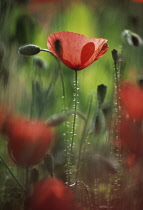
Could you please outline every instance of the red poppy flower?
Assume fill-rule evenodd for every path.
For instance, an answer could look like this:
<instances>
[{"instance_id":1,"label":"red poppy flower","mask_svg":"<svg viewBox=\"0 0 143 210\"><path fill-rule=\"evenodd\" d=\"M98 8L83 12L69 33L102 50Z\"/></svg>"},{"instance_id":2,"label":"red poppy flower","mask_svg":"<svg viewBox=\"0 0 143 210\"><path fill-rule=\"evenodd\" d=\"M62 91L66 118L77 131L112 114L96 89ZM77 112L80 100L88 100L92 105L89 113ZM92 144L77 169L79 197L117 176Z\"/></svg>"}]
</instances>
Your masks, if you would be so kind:
<instances>
[{"instance_id":1,"label":"red poppy flower","mask_svg":"<svg viewBox=\"0 0 143 210\"><path fill-rule=\"evenodd\" d=\"M121 104L125 110L129 115L131 117L137 120L143 120L143 88L139 86L136 84L128 82L125 82L121 84L120 92L120 96Z\"/></svg>"},{"instance_id":2,"label":"red poppy flower","mask_svg":"<svg viewBox=\"0 0 143 210\"><path fill-rule=\"evenodd\" d=\"M62 31L62 32L53 33L48 36L47 41L47 45L49 50L67 66L72 69L77 70L81 70L87 67L91 64L96 60L103 56L106 52L108 50L107 39L99 38L100 39L94 38L89 39L85 36L81 34L66 31Z\"/></svg>"},{"instance_id":3,"label":"red poppy flower","mask_svg":"<svg viewBox=\"0 0 143 210\"><path fill-rule=\"evenodd\" d=\"M44 156L49 148L52 141L53 133L53 132L50 127L47 126L44 122L40 121L30 121L25 119L19 118L15 118L17 119L11 117L11 118L7 119L7 123L6 121L5 126L4 132L8 137L8 145L10 154L14 161L20 166L24 166L24 167L32 165L38 164Z\"/></svg>"},{"instance_id":4,"label":"red poppy flower","mask_svg":"<svg viewBox=\"0 0 143 210\"><path fill-rule=\"evenodd\" d=\"M37 183L34 188L33 193L31 196L30 207L31 210L69 210L73 209L72 207L73 197L71 192L69 188L65 186L62 182L55 178L51 178L49 179L45 179Z\"/></svg>"}]
</instances>

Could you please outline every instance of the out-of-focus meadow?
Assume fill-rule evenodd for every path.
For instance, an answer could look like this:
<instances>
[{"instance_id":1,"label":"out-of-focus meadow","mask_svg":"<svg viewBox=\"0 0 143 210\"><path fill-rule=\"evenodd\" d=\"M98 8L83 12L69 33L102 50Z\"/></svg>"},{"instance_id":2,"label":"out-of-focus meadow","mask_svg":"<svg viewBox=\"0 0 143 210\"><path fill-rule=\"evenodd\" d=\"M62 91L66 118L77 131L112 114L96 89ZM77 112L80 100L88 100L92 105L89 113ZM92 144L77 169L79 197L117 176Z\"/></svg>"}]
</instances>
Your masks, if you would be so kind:
<instances>
[{"instance_id":1,"label":"out-of-focus meadow","mask_svg":"<svg viewBox=\"0 0 143 210\"><path fill-rule=\"evenodd\" d=\"M139 111L134 111L134 102L141 104L142 93L128 93L128 89L120 95L119 87L122 82L127 81L134 83L138 82L142 87L143 65L143 44L142 40L143 34L143 3L130 0L31 0L1 0L0 5L0 128L1 132L0 141L0 210L20 210L27 209L38 210L75 209L96 210L100 209L127 210L141 210L143 205L141 194L143 193L143 182L142 173L143 169L142 146L143 142L142 119L142 106L135 106ZM61 31L68 31L82 34L90 38L100 38L107 39L109 48L105 55L81 71L77 71L77 86L75 91L75 71L60 62L60 68L56 58L49 53L42 51L34 56L24 56L17 52L20 47L29 44L37 45L42 49L48 49L46 41L49 34ZM40 195L34 198L41 199L39 203L34 204L29 201L32 196L34 185L41 179L60 179L73 193L72 207L61 203L52 207L51 200L56 203L56 198L53 191L51 199L47 198L47 203L40 207L40 203L42 199L42 193L46 197L41 189ZM130 119L130 111L132 119L130 124L122 119L122 114L120 102L120 96L124 107L129 115L126 120ZM26 151L30 152L26 156L32 157L26 162L19 158ZM68 192L64 191L63 197L71 202L68 196ZM38 142L33 150L30 142ZM63 97L62 78L64 82L65 96ZM62 189L59 183L59 189L55 189L55 193ZM46 144L48 134L50 146ZM27 130L26 122L31 123ZM49 189L53 185L48 182ZM77 112L75 117L75 103ZM45 152L44 147L50 149ZM129 135L125 132L132 133Z\"/></svg>"}]
</instances>

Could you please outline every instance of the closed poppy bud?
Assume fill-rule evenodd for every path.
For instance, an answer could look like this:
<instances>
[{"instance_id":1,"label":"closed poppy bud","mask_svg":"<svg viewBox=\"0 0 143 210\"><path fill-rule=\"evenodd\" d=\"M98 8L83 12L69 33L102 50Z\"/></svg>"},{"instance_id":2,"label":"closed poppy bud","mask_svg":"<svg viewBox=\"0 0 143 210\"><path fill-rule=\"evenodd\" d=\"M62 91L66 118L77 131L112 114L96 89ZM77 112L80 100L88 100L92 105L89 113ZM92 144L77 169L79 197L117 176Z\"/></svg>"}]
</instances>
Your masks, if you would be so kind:
<instances>
[{"instance_id":1,"label":"closed poppy bud","mask_svg":"<svg viewBox=\"0 0 143 210\"><path fill-rule=\"evenodd\" d=\"M87 67L91 64L96 60L103 56L106 52L108 50L107 39L99 38L92 38L90 39L85 36L81 34L66 31L62 31L62 32L53 33L48 36L47 41L47 45L49 50L67 66L72 69L77 70L81 70Z\"/></svg>"},{"instance_id":2,"label":"closed poppy bud","mask_svg":"<svg viewBox=\"0 0 143 210\"><path fill-rule=\"evenodd\" d=\"M27 45L20 47L18 52L23 55L28 56L32 56L38 54L40 51L40 47L32 44L28 44L30 45Z\"/></svg>"},{"instance_id":3,"label":"closed poppy bud","mask_svg":"<svg viewBox=\"0 0 143 210\"><path fill-rule=\"evenodd\" d=\"M107 91L107 86L106 86L103 84L99 85L98 84L97 91L97 96L99 107L101 107L105 99L105 98Z\"/></svg>"},{"instance_id":4,"label":"closed poppy bud","mask_svg":"<svg viewBox=\"0 0 143 210\"><path fill-rule=\"evenodd\" d=\"M39 177L39 173L37 169L35 168L34 167L31 171L30 178L30 182L33 184L37 182Z\"/></svg>"},{"instance_id":5,"label":"closed poppy bud","mask_svg":"<svg viewBox=\"0 0 143 210\"><path fill-rule=\"evenodd\" d=\"M127 82L122 82L120 86L120 98L121 104L123 108L126 112L127 113L134 119L139 120L143 120L143 88L135 83Z\"/></svg>"},{"instance_id":6,"label":"closed poppy bud","mask_svg":"<svg viewBox=\"0 0 143 210\"><path fill-rule=\"evenodd\" d=\"M125 39L129 45L131 46L140 47L138 46L143 46L143 41L141 37L137 34L132 32L133 31L128 30L124 30L122 33L122 37L124 41Z\"/></svg>"},{"instance_id":7,"label":"closed poppy bud","mask_svg":"<svg viewBox=\"0 0 143 210\"><path fill-rule=\"evenodd\" d=\"M113 49L112 52L112 57L115 63L118 61L118 51L115 49Z\"/></svg>"},{"instance_id":8,"label":"closed poppy bud","mask_svg":"<svg viewBox=\"0 0 143 210\"><path fill-rule=\"evenodd\" d=\"M8 139L8 145L10 154L13 159L16 163L17 165L25 167L38 164L43 158L44 157L52 142L53 136L53 132L51 128L47 126L44 122L40 121L31 121L21 118L11 118L7 120L7 123L5 123L5 134L7 135Z\"/></svg>"},{"instance_id":9,"label":"closed poppy bud","mask_svg":"<svg viewBox=\"0 0 143 210\"><path fill-rule=\"evenodd\" d=\"M31 196L30 203L30 209L33 210L72 210L73 200L73 196L70 190L67 186L64 185L64 183L55 178L48 178L50 179L45 179L38 182L37 183L34 188Z\"/></svg>"}]
</instances>

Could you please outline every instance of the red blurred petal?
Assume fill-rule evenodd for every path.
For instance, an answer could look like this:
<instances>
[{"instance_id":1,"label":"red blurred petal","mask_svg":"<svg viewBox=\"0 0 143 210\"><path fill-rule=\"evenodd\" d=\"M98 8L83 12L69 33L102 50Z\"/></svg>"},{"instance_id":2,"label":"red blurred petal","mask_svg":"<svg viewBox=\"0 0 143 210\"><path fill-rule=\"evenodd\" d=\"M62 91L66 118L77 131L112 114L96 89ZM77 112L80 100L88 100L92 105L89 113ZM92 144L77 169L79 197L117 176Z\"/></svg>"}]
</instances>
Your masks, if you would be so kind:
<instances>
[{"instance_id":1,"label":"red blurred petal","mask_svg":"<svg viewBox=\"0 0 143 210\"><path fill-rule=\"evenodd\" d=\"M53 133L53 132L50 127L49 127L41 121L31 121L21 118L10 118L5 125L5 133L8 137L8 139L9 149L12 156L16 163L21 166L27 166L34 165L40 162L43 157L46 153L49 148L52 141Z\"/></svg>"},{"instance_id":2,"label":"red blurred petal","mask_svg":"<svg viewBox=\"0 0 143 210\"><path fill-rule=\"evenodd\" d=\"M119 124L119 142L122 148L123 148L127 151L131 153L137 155L135 156L139 157L143 155L143 136L142 123L135 121L131 118L122 117L121 120L121 122Z\"/></svg>"},{"instance_id":3,"label":"red blurred petal","mask_svg":"<svg viewBox=\"0 0 143 210\"><path fill-rule=\"evenodd\" d=\"M143 103L142 105L143 99L143 89L136 85L128 82L125 82L121 84L120 93L121 104L127 113L133 118L137 120L143 120Z\"/></svg>"},{"instance_id":4,"label":"red blurred petal","mask_svg":"<svg viewBox=\"0 0 143 210\"><path fill-rule=\"evenodd\" d=\"M143 2L143 0L133 0L131 1L138 2Z\"/></svg>"},{"instance_id":5,"label":"red blurred petal","mask_svg":"<svg viewBox=\"0 0 143 210\"><path fill-rule=\"evenodd\" d=\"M125 162L127 162L127 166L130 168L132 168L136 163L136 155L132 153L133 154L131 154L127 157L127 161Z\"/></svg>"},{"instance_id":6,"label":"red blurred petal","mask_svg":"<svg viewBox=\"0 0 143 210\"><path fill-rule=\"evenodd\" d=\"M49 179L45 179L41 181L40 181L35 185L33 193L31 197L31 201L30 208L32 210L48 210L46 209L53 210L72 210L73 195L72 194L69 188L64 185L64 183L55 178L51 178Z\"/></svg>"}]
</instances>

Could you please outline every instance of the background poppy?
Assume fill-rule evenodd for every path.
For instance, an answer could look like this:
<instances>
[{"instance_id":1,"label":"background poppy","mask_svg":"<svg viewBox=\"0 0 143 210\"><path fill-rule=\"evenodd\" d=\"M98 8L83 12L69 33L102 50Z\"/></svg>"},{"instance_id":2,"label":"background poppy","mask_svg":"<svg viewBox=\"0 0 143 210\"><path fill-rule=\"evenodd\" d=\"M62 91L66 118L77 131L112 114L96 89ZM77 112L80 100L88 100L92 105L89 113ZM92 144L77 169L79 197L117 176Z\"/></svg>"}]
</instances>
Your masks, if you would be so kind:
<instances>
[{"instance_id":1,"label":"background poppy","mask_svg":"<svg viewBox=\"0 0 143 210\"><path fill-rule=\"evenodd\" d=\"M11 118L13 117L9 118L5 124L5 133L8 137L8 145L10 154L15 162L19 165L21 166L28 167L28 166L38 164L44 156L49 148L52 141L53 136L53 132L51 128L47 126L44 122L40 121L30 121L26 119L22 118Z\"/></svg>"},{"instance_id":2,"label":"background poppy","mask_svg":"<svg viewBox=\"0 0 143 210\"><path fill-rule=\"evenodd\" d=\"M30 209L33 210L48 210L46 209L53 210L72 210L73 201L73 197L72 193L69 188L64 185L64 183L59 180L55 178L52 178L48 179L48 178L38 182L35 186L33 192L31 196Z\"/></svg>"},{"instance_id":3,"label":"background poppy","mask_svg":"<svg viewBox=\"0 0 143 210\"><path fill-rule=\"evenodd\" d=\"M143 99L143 89L135 83L127 82L123 82L120 87L120 96L121 104L126 112L127 113L134 119L139 120L143 120L143 107L142 103Z\"/></svg>"}]
</instances>

